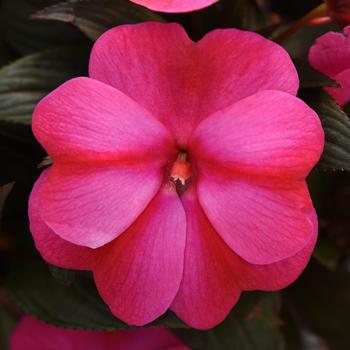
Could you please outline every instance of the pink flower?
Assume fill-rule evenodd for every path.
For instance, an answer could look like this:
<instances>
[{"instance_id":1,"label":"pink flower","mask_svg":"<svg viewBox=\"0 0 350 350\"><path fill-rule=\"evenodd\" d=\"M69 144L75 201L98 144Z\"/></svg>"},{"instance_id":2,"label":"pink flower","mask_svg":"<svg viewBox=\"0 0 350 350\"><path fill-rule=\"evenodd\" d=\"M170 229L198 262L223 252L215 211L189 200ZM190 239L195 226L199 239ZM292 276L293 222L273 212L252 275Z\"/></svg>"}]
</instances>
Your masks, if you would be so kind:
<instances>
[{"instance_id":1,"label":"pink flower","mask_svg":"<svg viewBox=\"0 0 350 350\"><path fill-rule=\"evenodd\" d=\"M346 105L350 100L350 40L349 36L350 32L350 26L344 28L344 33L329 32L319 37L314 45L310 48L309 55L309 62L312 67L338 82L340 86L339 88L333 87L327 87L326 90L335 100L340 106Z\"/></svg>"},{"instance_id":2,"label":"pink flower","mask_svg":"<svg viewBox=\"0 0 350 350\"><path fill-rule=\"evenodd\" d=\"M171 332L164 328L156 327L122 330L114 332L105 332L64 329L55 327L44 323L30 316L24 316L16 326L11 335L9 343L9 350L102 350L189 350L189 348L182 343Z\"/></svg>"},{"instance_id":3,"label":"pink flower","mask_svg":"<svg viewBox=\"0 0 350 350\"><path fill-rule=\"evenodd\" d=\"M150 9L155 11L166 12L188 12L201 9L213 4L219 0L130 0L135 3L146 7Z\"/></svg>"},{"instance_id":4,"label":"pink flower","mask_svg":"<svg viewBox=\"0 0 350 350\"><path fill-rule=\"evenodd\" d=\"M315 244L317 233L317 220L305 179L322 152L324 137L319 118L304 102L295 97L298 87L297 73L287 53L276 44L254 33L231 29L213 31L197 43L192 42L178 24L145 23L115 27L107 32L95 43L90 60L90 78L79 78L68 81L46 97L38 104L33 117L33 131L54 162L40 177L31 193L29 213L32 232L37 248L48 262L62 267L91 270L100 294L115 316L132 325L143 325L157 318L169 308L192 327L203 329L212 327L222 321L238 300L242 290L279 290L294 281L307 264Z\"/></svg>"}]
</instances>

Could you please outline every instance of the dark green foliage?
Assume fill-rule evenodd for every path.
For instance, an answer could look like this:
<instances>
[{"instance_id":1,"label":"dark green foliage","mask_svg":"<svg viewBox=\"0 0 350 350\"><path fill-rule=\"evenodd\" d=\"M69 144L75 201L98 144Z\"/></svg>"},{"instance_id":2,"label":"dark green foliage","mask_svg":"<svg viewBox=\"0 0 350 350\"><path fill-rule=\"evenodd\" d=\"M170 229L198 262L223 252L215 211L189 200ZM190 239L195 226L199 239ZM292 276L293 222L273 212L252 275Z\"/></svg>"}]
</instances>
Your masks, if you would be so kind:
<instances>
[{"instance_id":1,"label":"dark green foliage","mask_svg":"<svg viewBox=\"0 0 350 350\"><path fill-rule=\"evenodd\" d=\"M70 283L62 283L62 274L58 280L52 275L47 265L41 262L37 262L29 263L27 262L13 266L6 282L6 291L9 296L23 312L32 314L44 321L59 326L80 329L111 330L126 328L127 325L114 317L99 296L90 274L78 273ZM169 312L154 323L174 328L185 327L183 323L175 317L172 313Z\"/></svg>"},{"instance_id":2,"label":"dark green foliage","mask_svg":"<svg viewBox=\"0 0 350 350\"><path fill-rule=\"evenodd\" d=\"M87 71L88 51L86 47L68 47L62 48L51 49L23 57L0 69L0 122L15 123L30 125L32 112L39 100L59 85L71 78L75 76L87 75Z\"/></svg>"},{"instance_id":3,"label":"dark green foliage","mask_svg":"<svg viewBox=\"0 0 350 350\"><path fill-rule=\"evenodd\" d=\"M0 307L0 349L3 350L8 350L8 338L13 327L15 323L15 318L6 310L2 307Z\"/></svg>"},{"instance_id":4,"label":"dark green foliage","mask_svg":"<svg viewBox=\"0 0 350 350\"><path fill-rule=\"evenodd\" d=\"M145 21L161 21L163 17L125 0L83 0L81 1L65 1L45 8L34 14L33 18L53 20L70 23L78 28L90 39L95 40L104 32L108 29L116 25L137 23Z\"/></svg>"},{"instance_id":5,"label":"dark green foliage","mask_svg":"<svg viewBox=\"0 0 350 350\"><path fill-rule=\"evenodd\" d=\"M319 167L332 170L350 170L350 121L347 115L328 94L320 89L309 89L301 92L301 97L316 111L320 118L325 134L326 142L323 154L319 164Z\"/></svg>"},{"instance_id":6,"label":"dark green foliage","mask_svg":"<svg viewBox=\"0 0 350 350\"><path fill-rule=\"evenodd\" d=\"M293 61L298 73L300 81L300 89L309 88L314 88L328 86L336 87L339 85L335 81L315 70L309 65L307 61L300 59L294 59Z\"/></svg>"},{"instance_id":7,"label":"dark green foliage","mask_svg":"<svg viewBox=\"0 0 350 350\"><path fill-rule=\"evenodd\" d=\"M47 21L34 21L31 17L35 12L42 8L51 4L58 3L54 0L3 0L0 4L0 22L1 36L6 44L15 52L21 54L27 54L32 52L59 45L78 44L82 39L82 35L65 23L58 23Z\"/></svg>"},{"instance_id":8,"label":"dark green foliage","mask_svg":"<svg viewBox=\"0 0 350 350\"><path fill-rule=\"evenodd\" d=\"M348 328L348 323L350 311L350 275L348 270L347 261L336 269L334 272L328 271L314 264L308 267L306 271L297 283L286 290L285 295L290 308L300 317L299 321L303 320L302 326L316 334L320 335L332 350L342 350L350 348L350 340Z\"/></svg>"},{"instance_id":9,"label":"dark green foliage","mask_svg":"<svg viewBox=\"0 0 350 350\"><path fill-rule=\"evenodd\" d=\"M256 31L268 37L274 37L292 24L285 21L276 24L277 15L271 17L255 0L223 0L204 10L186 14L158 14L125 0L0 0L0 230L0 349L6 349L7 337L17 318L23 313L30 313L47 322L55 325L74 328L114 330L129 327L113 316L98 294L90 272L73 271L47 265L37 253L29 231L27 214L29 193L41 170L36 168L46 155L31 133L31 116L37 102L55 88L72 77L87 75L89 54L93 41L109 28L126 23L137 23L151 20L181 22L192 39L197 40L214 28L233 27ZM339 26L333 24L325 26L305 26L281 42L293 57L300 79L299 96L318 113L325 132L326 144L321 160L309 178L310 191L319 217L319 240L310 265L300 279L281 293L265 293L246 292L224 322L214 329L207 331L196 331L188 328L170 311L153 323L171 328L195 350L310 350L310 339L314 336L320 346L326 345L328 350L345 350L350 348L350 338L348 334L350 307L350 282L349 267L350 245L350 218L349 214L350 192L350 135L349 105L341 109L323 89L326 86L337 86L336 82L312 69L305 58L310 46L320 34L330 30L340 30ZM273 1L273 8L284 18L298 19L309 10L311 5L305 1L298 1L297 5L286 0Z\"/></svg>"},{"instance_id":10,"label":"dark green foliage","mask_svg":"<svg viewBox=\"0 0 350 350\"><path fill-rule=\"evenodd\" d=\"M208 332L205 336L206 342L208 345L207 349L219 350L223 349L232 350L252 350L256 349L263 350L277 350L282 349L283 340L279 329L280 321L277 315L279 304L279 295L272 293L268 294L254 293L249 293L243 295L241 300L237 306L228 317L223 324Z\"/></svg>"}]
</instances>

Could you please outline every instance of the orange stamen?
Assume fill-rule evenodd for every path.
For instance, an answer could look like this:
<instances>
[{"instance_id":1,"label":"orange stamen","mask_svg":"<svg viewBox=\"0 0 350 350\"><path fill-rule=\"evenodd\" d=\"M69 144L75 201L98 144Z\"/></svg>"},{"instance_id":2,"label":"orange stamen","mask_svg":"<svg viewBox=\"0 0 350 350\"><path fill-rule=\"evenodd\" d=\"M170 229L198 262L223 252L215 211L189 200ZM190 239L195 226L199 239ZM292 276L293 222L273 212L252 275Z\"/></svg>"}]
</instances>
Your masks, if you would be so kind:
<instances>
[{"instance_id":1,"label":"orange stamen","mask_svg":"<svg viewBox=\"0 0 350 350\"><path fill-rule=\"evenodd\" d=\"M178 158L173 165L171 169L170 174L171 178L175 181L180 181L182 185L185 185L186 181L191 177L191 168L189 162L187 162L187 157L186 153L182 152L181 152L178 157Z\"/></svg>"}]
</instances>

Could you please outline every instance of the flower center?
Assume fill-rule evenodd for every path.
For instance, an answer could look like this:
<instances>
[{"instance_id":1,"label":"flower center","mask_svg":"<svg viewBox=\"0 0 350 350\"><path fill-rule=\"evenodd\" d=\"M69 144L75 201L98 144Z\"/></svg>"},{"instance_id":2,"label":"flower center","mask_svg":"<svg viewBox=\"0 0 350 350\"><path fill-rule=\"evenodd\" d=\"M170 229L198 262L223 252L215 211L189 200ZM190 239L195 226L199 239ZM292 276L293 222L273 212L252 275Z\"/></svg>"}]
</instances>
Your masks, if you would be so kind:
<instances>
[{"instance_id":1,"label":"flower center","mask_svg":"<svg viewBox=\"0 0 350 350\"><path fill-rule=\"evenodd\" d=\"M183 151L181 151L178 156L177 159L172 166L170 172L170 177L173 182L174 182L178 189L178 192L182 192L186 189L188 180L191 178L191 168L190 163L189 163L187 158L188 158L187 152Z\"/></svg>"}]
</instances>

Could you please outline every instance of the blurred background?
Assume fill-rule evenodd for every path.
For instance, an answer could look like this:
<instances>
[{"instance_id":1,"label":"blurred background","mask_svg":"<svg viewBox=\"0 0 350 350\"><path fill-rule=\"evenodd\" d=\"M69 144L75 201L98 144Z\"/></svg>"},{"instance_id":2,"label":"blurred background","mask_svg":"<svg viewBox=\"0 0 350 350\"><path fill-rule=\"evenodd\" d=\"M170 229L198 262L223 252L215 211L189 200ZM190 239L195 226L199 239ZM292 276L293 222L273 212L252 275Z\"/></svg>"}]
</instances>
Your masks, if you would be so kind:
<instances>
[{"instance_id":1,"label":"blurred background","mask_svg":"<svg viewBox=\"0 0 350 350\"><path fill-rule=\"evenodd\" d=\"M297 282L281 292L275 293L250 292L245 294L224 323L211 331L201 332L188 329L173 314L168 313L155 323L170 327L194 349L277 350L350 350L350 177L350 124L347 116L322 90L328 79L310 68L306 60L308 50L318 36L330 30L340 31L347 23L347 13L350 17L350 1L286 0L220 0L217 4L195 13L172 15L151 12L126 0L82 0L78 1L32 0L0 0L0 240L0 349L6 349L8 334L21 313L30 313L47 322L60 326L99 329L118 329L126 326L113 317L99 297L89 274L60 269L44 263L35 250L29 231L27 215L27 202L31 187L45 165L45 154L32 135L30 127L32 110L39 99L65 81L75 76L87 75L88 56L93 42L107 29L116 25L154 20L180 22L195 41L214 28L236 27L255 31L276 41L288 50L299 71L301 83L300 96L318 112L326 129L327 144L325 153L319 165L312 172L308 180L315 206L319 215L319 240L311 262ZM333 122L341 118L341 128Z\"/></svg>"}]
</instances>

